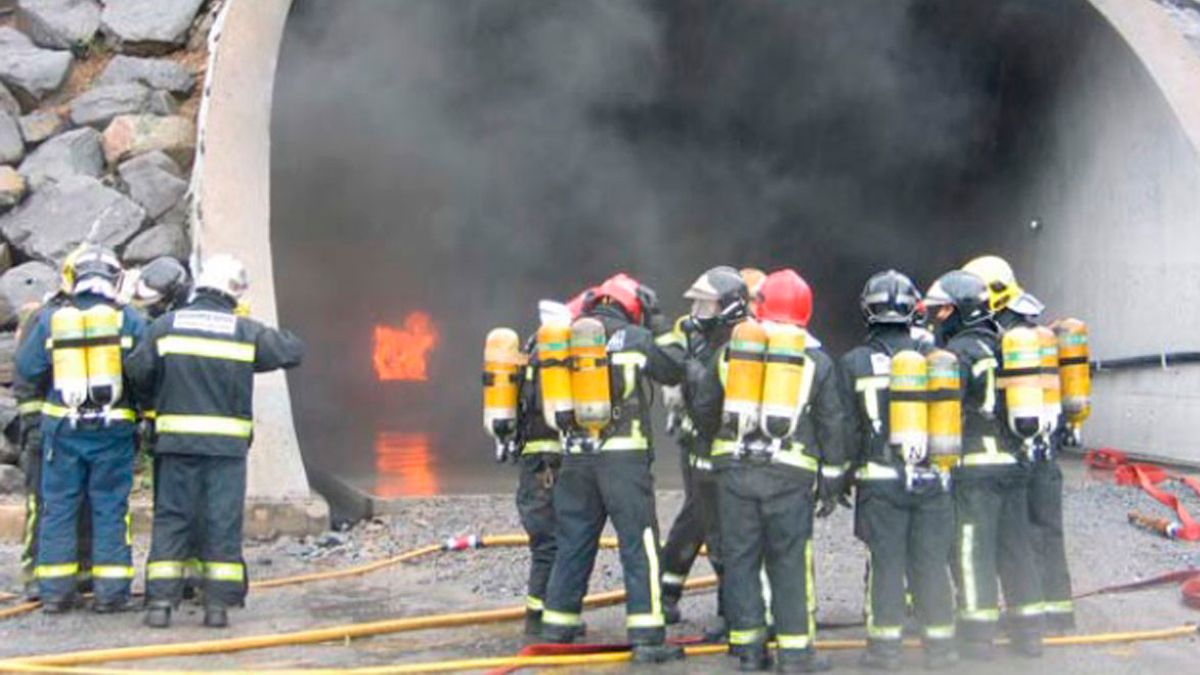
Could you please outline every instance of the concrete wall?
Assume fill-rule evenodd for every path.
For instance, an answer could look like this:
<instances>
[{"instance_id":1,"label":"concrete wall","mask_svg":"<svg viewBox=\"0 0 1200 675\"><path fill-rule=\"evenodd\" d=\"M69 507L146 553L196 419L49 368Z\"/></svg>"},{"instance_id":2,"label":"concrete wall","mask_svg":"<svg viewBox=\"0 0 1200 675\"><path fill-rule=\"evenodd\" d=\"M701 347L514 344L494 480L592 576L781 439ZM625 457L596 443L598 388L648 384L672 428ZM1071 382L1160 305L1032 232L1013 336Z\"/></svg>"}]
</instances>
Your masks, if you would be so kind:
<instances>
[{"instance_id":1,"label":"concrete wall","mask_svg":"<svg viewBox=\"0 0 1200 675\"><path fill-rule=\"evenodd\" d=\"M1047 301L1051 316L1076 315L1090 322L1093 357L1107 358L1200 348L1200 62L1158 5L1140 0L1094 0L1097 27L1079 27L1088 31L1087 47L1063 79L1058 102L1044 137L1051 140L1022 199L1024 212L1041 215L1045 228L1036 234L1026 233L1019 271L1033 291ZM1194 417L1200 410L1200 367L1102 374L1095 379L1095 407L1085 438L1089 445L1102 445L1179 460L1200 461L1200 437L1195 432Z\"/></svg>"}]
</instances>

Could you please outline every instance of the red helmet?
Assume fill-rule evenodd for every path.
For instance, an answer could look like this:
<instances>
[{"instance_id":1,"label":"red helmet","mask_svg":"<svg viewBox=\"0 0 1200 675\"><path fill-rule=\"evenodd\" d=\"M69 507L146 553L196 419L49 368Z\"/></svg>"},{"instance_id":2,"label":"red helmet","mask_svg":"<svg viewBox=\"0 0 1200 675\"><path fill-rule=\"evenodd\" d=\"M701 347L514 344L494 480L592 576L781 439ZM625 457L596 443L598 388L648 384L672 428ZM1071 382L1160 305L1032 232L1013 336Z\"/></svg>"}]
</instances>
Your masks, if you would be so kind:
<instances>
[{"instance_id":1,"label":"red helmet","mask_svg":"<svg viewBox=\"0 0 1200 675\"><path fill-rule=\"evenodd\" d=\"M805 280L793 270L789 268L773 272L767 276L760 286L757 305L757 319L791 324L806 327L811 317L813 300L811 289Z\"/></svg>"},{"instance_id":2,"label":"red helmet","mask_svg":"<svg viewBox=\"0 0 1200 675\"><path fill-rule=\"evenodd\" d=\"M633 323L640 323L642 315L642 305L637 293L641 283L624 273L618 273L589 291L590 297L585 304L588 311L600 302L606 299L620 306Z\"/></svg>"}]
</instances>

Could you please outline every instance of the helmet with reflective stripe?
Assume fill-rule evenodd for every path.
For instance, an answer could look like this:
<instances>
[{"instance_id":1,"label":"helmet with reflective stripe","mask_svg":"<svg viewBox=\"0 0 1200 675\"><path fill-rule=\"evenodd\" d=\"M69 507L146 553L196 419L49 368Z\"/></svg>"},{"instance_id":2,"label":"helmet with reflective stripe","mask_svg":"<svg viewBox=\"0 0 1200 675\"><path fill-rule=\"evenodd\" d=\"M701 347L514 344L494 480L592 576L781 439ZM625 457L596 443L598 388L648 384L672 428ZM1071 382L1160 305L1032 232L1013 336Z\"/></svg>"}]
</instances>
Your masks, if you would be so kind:
<instances>
[{"instance_id":1,"label":"helmet with reflective stripe","mask_svg":"<svg viewBox=\"0 0 1200 675\"><path fill-rule=\"evenodd\" d=\"M115 300L123 270L119 259L112 249L97 244L88 244L75 251L70 257L73 279L72 294L91 293Z\"/></svg>"},{"instance_id":2,"label":"helmet with reflective stripe","mask_svg":"<svg viewBox=\"0 0 1200 675\"><path fill-rule=\"evenodd\" d=\"M760 288L758 296L758 319L792 324L806 327L811 317L813 300L811 289L805 280L794 270L787 268L773 272L766 276Z\"/></svg>"},{"instance_id":3,"label":"helmet with reflective stripe","mask_svg":"<svg viewBox=\"0 0 1200 675\"><path fill-rule=\"evenodd\" d=\"M982 279L976 275L962 270L954 270L939 277L930 288L923 302L932 319L936 317L942 307L950 306L955 308L962 324L969 326L987 320L990 316L988 288Z\"/></svg>"},{"instance_id":4,"label":"helmet with reflective stripe","mask_svg":"<svg viewBox=\"0 0 1200 675\"><path fill-rule=\"evenodd\" d=\"M891 324L910 325L914 321L920 299L920 293L909 277L895 270L890 269L874 275L867 280L860 297L860 307L865 320L869 325L882 324Z\"/></svg>"},{"instance_id":5,"label":"helmet with reflective stripe","mask_svg":"<svg viewBox=\"0 0 1200 675\"><path fill-rule=\"evenodd\" d=\"M195 286L197 290L205 289L225 295L236 302L240 299L248 287L248 276L244 265L236 258L227 254L217 254L205 260L197 277Z\"/></svg>"},{"instance_id":6,"label":"helmet with reflective stripe","mask_svg":"<svg viewBox=\"0 0 1200 675\"><path fill-rule=\"evenodd\" d=\"M731 325L747 317L749 294L745 281L737 270L728 266L719 266L710 269L700 276L684 294L684 298L694 301L693 318L700 320L709 320L719 323ZM711 311L698 313L695 308L706 303Z\"/></svg>"},{"instance_id":7,"label":"helmet with reflective stripe","mask_svg":"<svg viewBox=\"0 0 1200 675\"><path fill-rule=\"evenodd\" d=\"M1002 258L992 255L985 255L973 259L964 265L962 270L973 274L983 280L987 287L988 291L990 311L994 313L1006 308L1010 303L1022 295L1023 291L1017 282L1011 265Z\"/></svg>"},{"instance_id":8,"label":"helmet with reflective stripe","mask_svg":"<svg viewBox=\"0 0 1200 675\"><path fill-rule=\"evenodd\" d=\"M584 311L589 311L597 305L604 303L615 305L620 308L633 323L640 323L642 316L642 304L638 294L640 283L625 273L618 273L590 291L588 299L584 303Z\"/></svg>"}]
</instances>

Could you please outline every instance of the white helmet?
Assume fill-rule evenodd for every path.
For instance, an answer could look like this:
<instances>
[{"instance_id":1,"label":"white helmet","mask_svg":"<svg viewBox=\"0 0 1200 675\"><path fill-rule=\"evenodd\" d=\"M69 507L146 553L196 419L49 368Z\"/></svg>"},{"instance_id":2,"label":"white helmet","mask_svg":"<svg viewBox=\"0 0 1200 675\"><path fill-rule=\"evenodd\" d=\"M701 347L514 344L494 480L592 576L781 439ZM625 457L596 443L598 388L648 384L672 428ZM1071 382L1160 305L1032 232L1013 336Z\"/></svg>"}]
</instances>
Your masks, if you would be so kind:
<instances>
[{"instance_id":1,"label":"white helmet","mask_svg":"<svg viewBox=\"0 0 1200 675\"><path fill-rule=\"evenodd\" d=\"M195 284L196 289L207 289L225 294L237 302L248 288L248 276L244 265L236 258L227 254L217 254L204 261Z\"/></svg>"}]
</instances>

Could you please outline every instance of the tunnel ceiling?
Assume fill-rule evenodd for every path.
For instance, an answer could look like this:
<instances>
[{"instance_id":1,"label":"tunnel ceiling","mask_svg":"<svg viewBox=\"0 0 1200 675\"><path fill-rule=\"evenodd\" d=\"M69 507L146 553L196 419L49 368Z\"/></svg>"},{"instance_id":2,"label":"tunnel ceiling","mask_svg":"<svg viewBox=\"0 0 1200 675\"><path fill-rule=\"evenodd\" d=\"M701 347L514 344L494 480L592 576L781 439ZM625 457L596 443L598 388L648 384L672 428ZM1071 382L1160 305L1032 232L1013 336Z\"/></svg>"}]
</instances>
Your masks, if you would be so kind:
<instances>
[{"instance_id":1,"label":"tunnel ceiling","mask_svg":"<svg viewBox=\"0 0 1200 675\"><path fill-rule=\"evenodd\" d=\"M1005 239L1035 215L1014 208L1051 129L1042 123L1080 45L1100 22L1085 2L1067 1L862 0L819 3L699 0L518 0L442 1L296 0L282 51L274 105L272 232L281 320L307 334L314 359L291 379L298 428L309 463L378 469L381 434L403 447L423 444L436 463L483 463L487 441L478 427L478 360L483 334L495 324L531 331L537 299L565 297L621 269L656 287L672 312L683 311L680 293L703 269L716 264L796 267L816 290L813 331L837 352L859 336L856 295L867 275L889 265L909 272L924 286L940 271ZM382 329L386 339L421 342L420 357L418 376L383 381L372 357Z\"/></svg>"}]
</instances>

